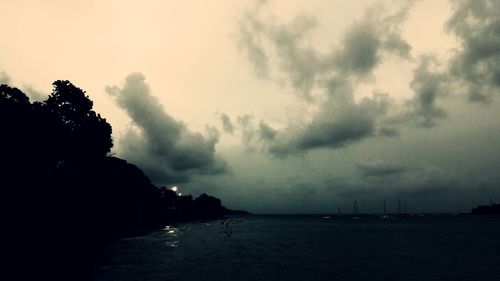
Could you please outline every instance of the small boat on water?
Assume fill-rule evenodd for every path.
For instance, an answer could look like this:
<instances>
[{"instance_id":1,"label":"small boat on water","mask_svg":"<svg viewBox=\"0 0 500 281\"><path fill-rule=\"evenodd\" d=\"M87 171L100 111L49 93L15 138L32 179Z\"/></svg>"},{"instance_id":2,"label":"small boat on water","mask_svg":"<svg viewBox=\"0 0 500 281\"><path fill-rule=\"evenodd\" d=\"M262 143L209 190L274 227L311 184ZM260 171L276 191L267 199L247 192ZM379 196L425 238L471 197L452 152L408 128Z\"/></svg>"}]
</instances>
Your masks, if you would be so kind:
<instances>
[{"instance_id":1,"label":"small boat on water","mask_svg":"<svg viewBox=\"0 0 500 281\"><path fill-rule=\"evenodd\" d=\"M383 204L383 215L380 216L381 219L392 219L393 217L389 215L387 215L386 206L386 202L384 199Z\"/></svg>"},{"instance_id":2,"label":"small boat on water","mask_svg":"<svg viewBox=\"0 0 500 281\"><path fill-rule=\"evenodd\" d=\"M360 219L359 214L359 206L356 199L355 201L354 199L353 210L353 219Z\"/></svg>"}]
</instances>

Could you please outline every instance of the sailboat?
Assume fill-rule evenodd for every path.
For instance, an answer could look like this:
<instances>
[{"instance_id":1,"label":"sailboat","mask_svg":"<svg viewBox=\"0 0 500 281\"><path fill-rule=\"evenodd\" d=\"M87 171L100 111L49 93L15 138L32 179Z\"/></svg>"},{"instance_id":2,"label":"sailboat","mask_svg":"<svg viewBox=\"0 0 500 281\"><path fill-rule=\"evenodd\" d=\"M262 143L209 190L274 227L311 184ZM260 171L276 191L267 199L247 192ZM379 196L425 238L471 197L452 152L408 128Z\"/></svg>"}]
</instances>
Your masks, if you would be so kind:
<instances>
[{"instance_id":1,"label":"sailboat","mask_svg":"<svg viewBox=\"0 0 500 281\"><path fill-rule=\"evenodd\" d=\"M356 199L355 201L354 199L353 210L353 219L357 219L361 218L359 216L359 206Z\"/></svg>"},{"instance_id":2,"label":"sailboat","mask_svg":"<svg viewBox=\"0 0 500 281\"><path fill-rule=\"evenodd\" d=\"M398 209L397 216L400 218L405 218L409 216L408 213L406 201L403 201L403 206L402 208L401 200L398 200Z\"/></svg>"},{"instance_id":3,"label":"sailboat","mask_svg":"<svg viewBox=\"0 0 500 281\"><path fill-rule=\"evenodd\" d=\"M402 217L408 217L410 216L408 212L408 206L405 200L403 202L403 210Z\"/></svg>"},{"instance_id":4,"label":"sailboat","mask_svg":"<svg viewBox=\"0 0 500 281\"><path fill-rule=\"evenodd\" d=\"M386 202L384 199L383 204L383 215L380 216L381 219L391 219L392 217L388 215L387 216L386 206Z\"/></svg>"}]
</instances>

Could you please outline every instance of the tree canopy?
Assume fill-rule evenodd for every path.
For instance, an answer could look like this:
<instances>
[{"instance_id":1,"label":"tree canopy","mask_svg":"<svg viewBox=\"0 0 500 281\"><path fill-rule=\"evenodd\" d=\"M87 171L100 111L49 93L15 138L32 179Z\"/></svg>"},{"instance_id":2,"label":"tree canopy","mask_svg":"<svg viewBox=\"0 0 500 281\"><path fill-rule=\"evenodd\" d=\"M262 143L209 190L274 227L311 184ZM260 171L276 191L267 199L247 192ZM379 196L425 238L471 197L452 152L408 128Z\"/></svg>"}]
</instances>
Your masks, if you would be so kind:
<instances>
[{"instance_id":1,"label":"tree canopy","mask_svg":"<svg viewBox=\"0 0 500 281\"><path fill-rule=\"evenodd\" d=\"M17 258L21 261L18 273L33 274L39 279L42 271L53 280L90 280L91 264L109 239L119 234L155 226L176 220L221 218L225 210L219 199L204 194L197 198L178 196L173 191L156 187L138 167L124 160L111 156L110 152L113 145L111 125L93 109L93 103L83 90L64 79L53 82L53 91L45 101L31 103L28 97L20 90L6 85L0 85L0 168L0 194L7 204L2 204L2 213L6 215L5 228L16 230L12 238L13 251L8 253L15 257L17 253L30 253ZM38 230L34 241L30 236L32 229ZM22 271L28 264L33 267L34 271ZM19 280L28 280L30 276L22 276Z\"/></svg>"}]
</instances>

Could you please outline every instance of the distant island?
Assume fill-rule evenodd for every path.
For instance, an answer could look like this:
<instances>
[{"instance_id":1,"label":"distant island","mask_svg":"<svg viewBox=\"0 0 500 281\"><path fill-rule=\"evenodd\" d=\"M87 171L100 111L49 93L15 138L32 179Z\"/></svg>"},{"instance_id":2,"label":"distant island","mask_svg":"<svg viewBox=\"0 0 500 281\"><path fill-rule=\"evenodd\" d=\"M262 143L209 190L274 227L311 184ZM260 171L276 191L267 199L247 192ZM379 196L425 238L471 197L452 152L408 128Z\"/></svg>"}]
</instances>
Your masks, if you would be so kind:
<instances>
[{"instance_id":1,"label":"distant island","mask_svg":"<svg viewBox=\"0 0 500 281\"><path fill-rule=\"evenodd\" d=\"M145 174L136 166L112 155L112 127L101 115L92 110L93 103L85 92L68 81L60 80L54 82L52 94L44 102L33 102L20 90L4 84L0 86L0 130L2 134L0 141L0 183L3 201L2 212L6 219L2 223L10 237L12 249L6 253L15 263L10 268L18 274L19 280L41 279L56 280L90 280L92 264L100 259L104 248L111 239L149 230L169 223L196 220L219 219L228 213L243 213L226 209L217 198L204 193L195 198L190 195L180 195L168 188L155 186Z\"/></svg>"},{"instance_id":2,"label":"distant island","mask_svg":"<svg viewBox=\"0 0 500 281\"><path fill-rule=\"evenodd\" d=\"M481 205L477 207L472 209L471 212L474 215L500 215L500 204L493 204L493 203L489 205Z\"/></svg>"}]
</instances>

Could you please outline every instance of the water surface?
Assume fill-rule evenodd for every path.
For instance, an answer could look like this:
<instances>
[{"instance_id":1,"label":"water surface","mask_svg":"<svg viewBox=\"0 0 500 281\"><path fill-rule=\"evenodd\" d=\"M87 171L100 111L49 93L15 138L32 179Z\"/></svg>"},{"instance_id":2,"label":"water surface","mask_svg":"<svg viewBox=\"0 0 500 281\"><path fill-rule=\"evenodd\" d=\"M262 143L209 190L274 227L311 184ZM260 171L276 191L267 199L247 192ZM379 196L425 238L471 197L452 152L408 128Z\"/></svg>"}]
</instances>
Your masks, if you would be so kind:
<instances>
[{"instance_id":1,"label":"water surface","mask_svg":"<svg viewBox=\"0 0 500 281\"><path fill-rule=\"evenodd\" d=\"M128 238L113 242L108 249L106 263L96 275L97 281L112 280L310 280L500 280L500 219L494 218L463 216L434 216L386 219L375 217L361 217L358 221L348 217L305 216L255 216L231 220L180 224L140 237Z\"/></svg>"}]
</instances>

